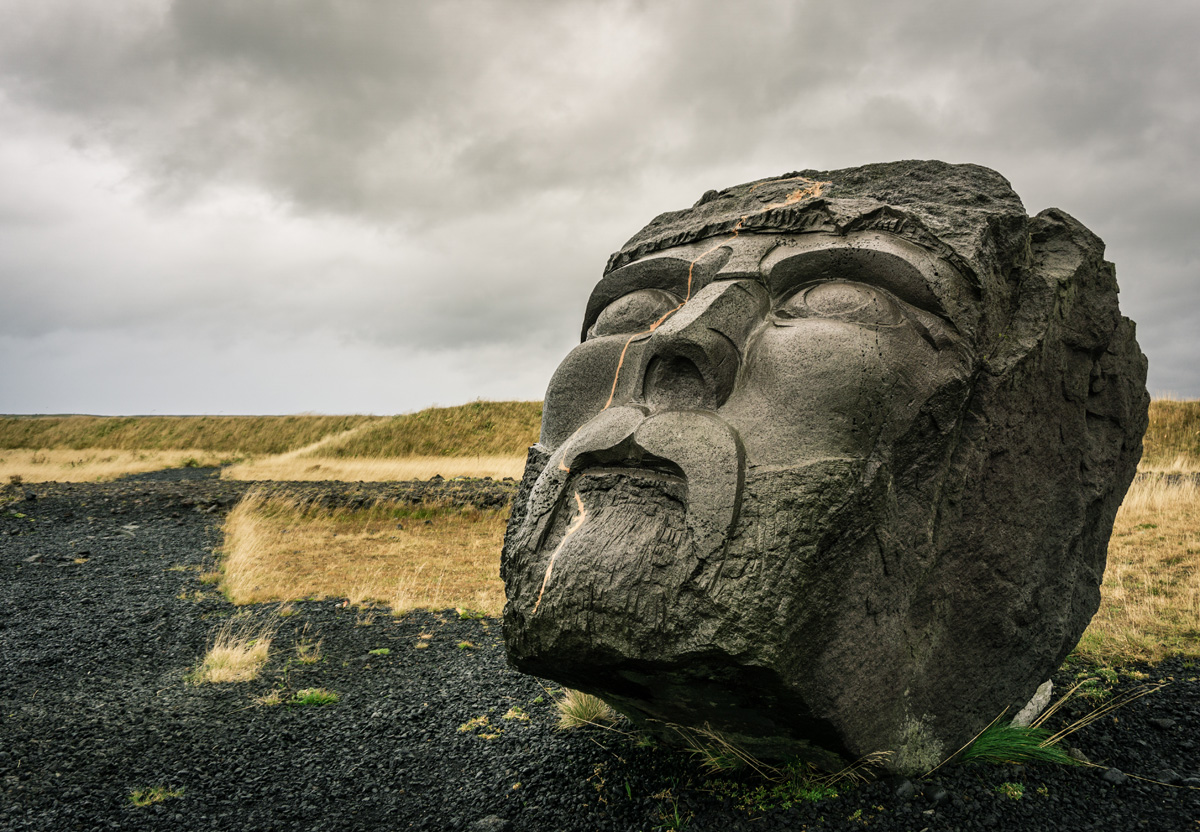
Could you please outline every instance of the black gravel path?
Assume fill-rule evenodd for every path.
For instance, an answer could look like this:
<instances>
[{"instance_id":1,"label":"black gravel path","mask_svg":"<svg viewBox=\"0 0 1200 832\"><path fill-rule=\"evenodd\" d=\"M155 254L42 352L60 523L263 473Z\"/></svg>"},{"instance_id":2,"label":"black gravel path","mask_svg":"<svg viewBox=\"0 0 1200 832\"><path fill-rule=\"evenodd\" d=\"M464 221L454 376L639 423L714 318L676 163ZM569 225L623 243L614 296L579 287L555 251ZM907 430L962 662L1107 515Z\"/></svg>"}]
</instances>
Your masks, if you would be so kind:
<instances>
[{"instance_id":1,"label":"black gravel path","mask_svg":"<svg viewBox=\"0 0 1200 832\"><path fill-rule=\"evenodd\" d=\"M185 682L212 631L236 611L198 577L213 566L221 517L248 485L205 478L184 481L135 480L103 485L42 484L7 490L13 501L0 506L0 830L394 830L626 830L685 828L695 830L1200 830L1200 668L1175 660L1139 671L1172 684L1073 736L1071 744L1102 768L948 766L926 781L884 781L842 791L836 798L790 808L744 810L725 798L686 754L641 746L624 734L595 730L559 732L550 698L538 681L507 669L496 621L462 620L452 611L395 618L326 601L297 603L295 615L283 618L266 672L256 682L196 686ZM334 502L365 501L380 496L439 497L500 506L512 495L512 483L454 482L426 484L278 485ZM340 701L324 706L254 705L255 696L319 686L339 693ZM296 639L321 637L323 660L310 666L294 662ZM132 791L158 787L180 794L139 809L129 801ZM1024 787L1019 800L998 791L1005 782ZM1126 777L1126 773L1173 781L1175 788ZM1143 683L1121 676L1115 694ZM263 605L248 614L267 619L277 608ZM516 707L529 717L504 719ZM483 716L487 725L461 730ZM743 776L744 792L757 783Z\"/></svg>"}]
</instances>

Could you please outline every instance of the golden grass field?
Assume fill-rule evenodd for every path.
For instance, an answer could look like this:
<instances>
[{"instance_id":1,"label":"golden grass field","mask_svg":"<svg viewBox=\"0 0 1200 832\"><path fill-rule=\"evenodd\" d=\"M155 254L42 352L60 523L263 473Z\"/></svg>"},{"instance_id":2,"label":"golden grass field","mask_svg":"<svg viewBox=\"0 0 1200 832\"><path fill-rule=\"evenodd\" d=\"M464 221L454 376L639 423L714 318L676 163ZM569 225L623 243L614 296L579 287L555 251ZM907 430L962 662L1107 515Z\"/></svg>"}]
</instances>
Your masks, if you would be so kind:
<instances>
[{"instance_id":1,"label":"golden grass field","mask_svg":"<svg viewBox=\"0 0 1200 832\"><path fill-rule=\"evenodd\" d=\"M414 609L466 608L498 616L505 600L499 576L499 552L509 511L485 510L457 506L381 503L364 509L322 508L287 497L269 497L253 490L235 507L226 520L221 589L236 604L299 600L306 598L344 597L354 604L381 604L398 614Z\"/></svg>"},{"instance_id":2,"label":"golden grass field","mask_svg":"<svg viewBox=\"0 0 1200 832\"><path fill-rule=\"evenodd\" d=\"M1200 658L1200 491L1193 479L1146 476L1134 482L1118 513L1108 551L1101 606L1076 650L1082 657L1100 663L1157 662L1169 654Z\"/></svg>"},{"instance_id":3,"label":"golden grass field","mask_svg":"<svg viewBox=\"0 0 1200 832\"><path fill-rule=\"evenodd\" d=\"M1181 401L1167 398L1152 399L1149 410L1149 425L1143 441L1144 449L1139 471L1200 471L1200 400Z\"/></svg>"},{"instance_id":4,"label":"golden grass field","mask_svg":"<svg viewBox=\"0 0 1200 832\"><path fill-rule=\"evenodd\" d=\"M193 465L207 467L220 465L225 458L223 454L197 449L167 450L135 450L51 448L43 449L16 448L12 449L0 449L0 482L18 481L23 482L86 482L109 481L125 475Z\"/></svg>"},{"instance_id":5,"label":"golden grass field","mask_svg":"<svg viewBox=\"0 0 1200 832\"><path fill-rule=\"evenodd\" d=\"M0 482L16 476L25 482L56 481L73 482L106 481L128 474L192 464L206 466L225 465L222 477L243 480L291 480L394 481L465 476L520 477L527 448L537 440L541 416L541 402L475 402L455 407L433 408L394 417L350 416L132 417L0 417Z\"/></svg>"},{"instance_id":6,"label":"golden grass field","mask_svg":"<svg viewBox=\"0 0 1200 832\"><path fill-rule=\"evenodd\" d=\"M346 416L295 415L291 416L158 416L124 417L68 416L0 416L0 449L106 449L135 451L197 449L219 453L226 457L242 454L277 454L316 442L322 438L373 421L384 421L377 417L356 415Z\"/></svg>"}]
</instances>

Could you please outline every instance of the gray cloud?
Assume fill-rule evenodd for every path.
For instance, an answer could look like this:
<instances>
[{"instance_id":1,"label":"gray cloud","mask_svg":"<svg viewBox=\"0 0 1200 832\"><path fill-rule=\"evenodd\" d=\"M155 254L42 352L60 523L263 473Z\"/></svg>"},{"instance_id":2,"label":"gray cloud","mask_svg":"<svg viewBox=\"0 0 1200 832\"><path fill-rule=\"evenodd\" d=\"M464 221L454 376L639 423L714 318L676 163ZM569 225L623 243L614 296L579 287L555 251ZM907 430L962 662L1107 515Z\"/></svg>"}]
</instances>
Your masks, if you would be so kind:
<instances>
[{"instance_id":1,"label":"gray cloud","mask_svg":"<svg viewBox=\"0 0 1200 832\"><path fill-rule=\"evenodd\" d=\"M1031 212L1053 205L1075 214L1107 241L1123 287L1122 302L1152 360L1151 388L1200 397L1200 373L1192 367L1200 292L1198 155L1200 6L1098 2L972 4L943 0L914 3L512 2L369 3L364 0L246 3L223 0L10 3L0 2L0 172L11 185L0 194L1 333L30 344L92 336L111 347L138 332L152 350L157 326L186 330L203 344L300 343L307 337L373 366L399 351L448 368L473 353L532 367L569 347L586 294L608 254L659 211L686 206L705 190L801 167L836 167L897 158L935 158L983 163L1010 177ZM1 394L0 409L41 410L36 385ZM520 371L504 395L538 397L543 383ZM424 403L417 385L408 385L402 408ZM216 363L195 359L198 372L223 373ZM349 394L340 410L369 408Z\"/></svg>"}]
</instances>

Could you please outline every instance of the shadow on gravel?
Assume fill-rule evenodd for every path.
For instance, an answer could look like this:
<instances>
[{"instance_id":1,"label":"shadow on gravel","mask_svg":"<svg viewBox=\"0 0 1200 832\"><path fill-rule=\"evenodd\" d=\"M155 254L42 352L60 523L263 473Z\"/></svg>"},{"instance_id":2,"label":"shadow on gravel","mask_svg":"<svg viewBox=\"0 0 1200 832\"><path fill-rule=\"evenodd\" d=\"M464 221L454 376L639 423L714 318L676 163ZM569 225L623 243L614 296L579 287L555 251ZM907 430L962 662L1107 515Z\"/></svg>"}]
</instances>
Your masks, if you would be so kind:
<instances>
[{"instance_id":1,"label":"shadow on gravel","mask_svg":"<svg viewBox=\"0 0 1200 832\"><path fill-rule=\"evenodd\" d=\"M930 782L887 781L854 788L818 803L784 806L750 777L709 778L686 754L640 745L627 734L596 730L558 731L550 694L535 679L515 673L505 663L498 620L462 620L452 611L393 618L384 611L346 608L337 600L297 602L283 617L277 604L235 609L199 578L214 567L221 518L248 485L210 478L197 480L127 480L110 484L37 485L7 494L17 500L0 506L0 830L270 830L636 830L641 829L974 830L1195 829L1200 816L1200 791L1150 784L1125 776L1129 773L1176 780L1199 777L1200 669L1174 660L1144 671L1148 679L1119 679L1113 692L1162 679L1173 683L1071 738L1074 745L1101 768L964 766L943 768ZM253 682L197 686L186 681L216 628L236 615L279 622L266 670ZM384 492L491 502L511 497L511 487L482 482L377 486L304 484L333 502L366 499ZM331 705L298 705L300 691L319 688L338 694Z\"/></svg>"},{"instance_id":2,"label":"shadow on gravel","mask_svg":"<svg viewBox=\"0 0 1200 832\"><path fill-rule=\"evenodd\" d=\"M180 482L216 478L220 476L221 467L180 467L123 476L119 478L119 482Z\"/></svg>"}]
</instances>

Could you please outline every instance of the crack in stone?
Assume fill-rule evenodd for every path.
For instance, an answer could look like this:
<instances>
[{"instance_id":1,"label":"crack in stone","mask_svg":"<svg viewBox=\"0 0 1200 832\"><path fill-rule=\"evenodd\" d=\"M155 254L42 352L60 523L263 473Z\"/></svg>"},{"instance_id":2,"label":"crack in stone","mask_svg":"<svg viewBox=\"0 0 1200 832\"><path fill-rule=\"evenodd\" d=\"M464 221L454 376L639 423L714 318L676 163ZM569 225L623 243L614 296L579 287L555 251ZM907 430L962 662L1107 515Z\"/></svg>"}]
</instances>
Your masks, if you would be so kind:
<instances>
[{"instance_id":1,"label":"crack in stone","mask_svg":"<svg viewBox=\"0 0 1200 832\"><path fill-rule=\"evenodd\" d=\"M562 539L550 557L546 570L531 617L537 614L539 608L556 559L563 547L571 536L575 532L581 527L586 517L586 511L578 491L574 495L579 510L579 514L575 521L568 527Z\"/></svg>"}]
</instances>

